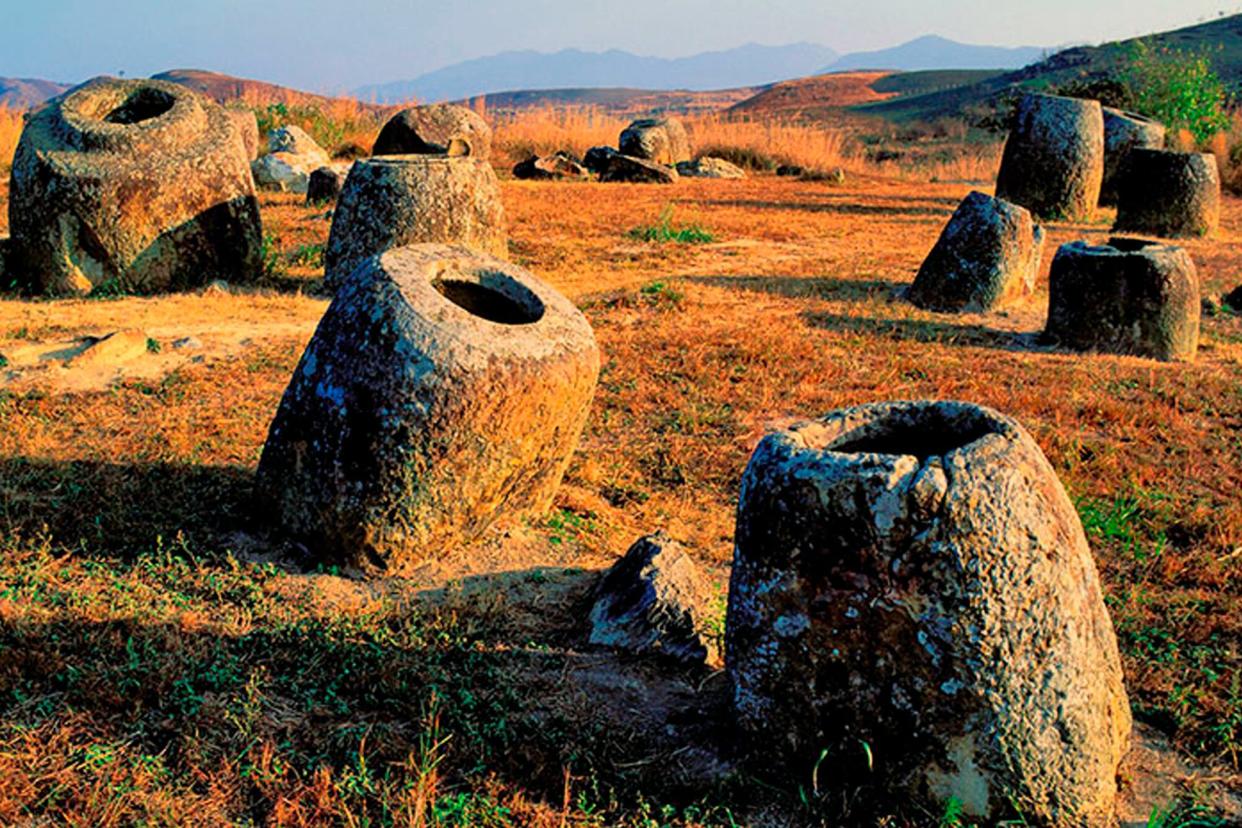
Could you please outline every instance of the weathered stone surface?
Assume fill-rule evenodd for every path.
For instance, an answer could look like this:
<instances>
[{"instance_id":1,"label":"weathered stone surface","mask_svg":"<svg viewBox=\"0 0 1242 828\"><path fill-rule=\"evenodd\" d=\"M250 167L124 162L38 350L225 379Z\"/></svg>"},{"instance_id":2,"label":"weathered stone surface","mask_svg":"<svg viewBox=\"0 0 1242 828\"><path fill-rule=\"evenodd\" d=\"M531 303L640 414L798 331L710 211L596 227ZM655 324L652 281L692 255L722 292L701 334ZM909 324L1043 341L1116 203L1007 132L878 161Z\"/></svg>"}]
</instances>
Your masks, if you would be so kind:
<instances>
[{"instance_id":1,"label":"weathered stone surface","mask_svg":"<svg viewBox=\"0 0 1242 828\"><path fill-rule=\"evenodd\" d=\"M321 166L311 173L308 179L306 200L308 204L316 204L335 201L339 196L348 174L348 167L340 165Z\"/></svg>"},{"instance_id":2,"label":"weathered stone surface","mask_svg":"<svg viewBox=\"0 0 1242 828\"><path fill-rule=\"evenodd\" d=\"M54 294L84 294L103 286L134 292L152 292L198 286L219 277L248 281L261 270L261 229L254 188L235 123L221 106L182 86L160 81L98 78L53 99L28 117L14 158L9 201L9 223L17 265L30 287Z\"/></svg>"},{"instance_id":3,"label":"weathered stone surface","mask_svg":"<svg viewBox=\"0 0 1242 828\"><path fill-rule=\"evenodd\" d=\"M618 147L621 154L658 163L668 166L691 160L692 156L689 139L684 126L680 120L674 117L643 119L632 122L620 135Z\"/></svg>"},{"instance_id":4,"label":"weathered stone surface","mask_svg":"<svg viewBox=\"0 0 1242 828\"><path fill-rule=\"evenodd\" d=\"M295 125L286 125L273 129L268 136L268 149L270 153L285 153L301 156L311 156L320 157L327 161L327 152L308 134L302 129Z\"/></svg>"},{"instance_id":5,"label":"weathered stone surface","mask_svg":"<svg viewBox=\"0 0 1242 828\"><path fill-rule=\"evenodd\" d=\"M718 661L715 640L711 634L706 613L712 598L711 591L693 560L680 543L659 532L641 538L632 545L623 558L604 574L597 586L590 616L590 643L643 655L657 654L688 665Z\"/></svg>"},{"instance_id":6,"label":"weathered stone surface","mask_svg":"<svg viewBox=\"0 0 1242 828\"><path fill-rule=\"evenodd\" d=\"M601 173L606 169L611 158L619 153L613 148L605 146L598 146L588 149L583 158L583 165L591 172L597 174Z\"/></svg>"},{"instance_id":7,"label":"weathered stone surface","mask_svg":"<svg viewBox=\"0 0 1242 828\"><path fill-rule=\"evenodd\" d=\"M1027 94L1021 100L1004 151L996 188L996 196L1027 208L1039 220L1088 220L1093 217L1099 200L1104 171L1104 128L1102 108L1098 102L1040 94Z\"/></svg>"},{"instance_id":8,"label":"weathered stone surface","mask_svg":"<svg viewBox=\"0 0 1242 828\"><path fill-rule=\"evenodd\" d=\"M392 117L382 129L372 149L372 155L447 154L454 139L465 142L469 149L461 153L486 160L491 155L492 130L482 117L468 108L450 104L432 104L403 110Z\"/></svg>"},{"instance_id":9,"label":"weathered stone surface","mask_svg":"<svg viewBox=\"0 0 1242 828\"><path fill-rule=\"evenodd\" d=\"M1037 280L1045 235L1026 209L978 192L971 192L959 206L919 271L908 293L910 301L922 308L952 312L977 312L995 309L1033 292Z\"/></svg>"},{"instance_id":10,"label":"weathered stone surface","mask_svg":"<svg viewBox=\"0 0 1242 828\"><path fill-rule=\"evenodd\" d=\"M274 419L259 465L258 486L278 522L323 560L341 562L368 570L405 571L472 538L502 514L542 513L548 508L586 420L599 369L599 354L589 323L570 301L517 265L459 247L414 244L371 257L340 288L301 359Z\"/></svg>"},{"instance_id":11,"label":"weathered stone surface","mask_svg":"<svg viewBox=\"0 0 1242 828\"><path fill-rule=\"evenodd\" d=\"M1221 204L1221 185L1218 165L1214 154L1184 153L1160 150L1136 149L1127 155L1117 181L1118 213L1114 229L1119 232L1157 235L1168 238L1206 236L1215 232L1219 224Z\"/></svg>"},{"instance_id":12,"label":"weathered stone surface","mask_svg":"<svg viewBox=\"0 0 1242 828\"><path fill-rule=\"evenodd\" d=\"M245 151L247 161L253 161L258 158L260 141L257 119L254 112L248 109L229 108L225 110L233 120L239 131Z\"/></svg>"},{"instance_id":13,"label":"weathered stone surface","mask_svg":"<svg viewBox=\"0 0 1242 828\"><path fill-rule=\"evenodd\" d=\"M767 436L756 449L742 480L726 629L726 662L739 727L755 755L785 763L801 780L824 750L832 762L829 786L938 807L954 796L968 817L993 825L1015 802L1032 825L1106 826L1112 818L1118 765L1126 751L1131 722L1113 628L1104 605L1094 563L1075 509L1037 444L1015 421L989 409L965 403L906 402L848 408Z\"/></svg>"},{"instance_id":14,"label":"weathered stone surface","mask_svg":"<svg viewBox=\"0 0 1242 828\"><path fill-rule=\"evenodd\" d=\"M665 184L676 183L680 178L675 168L654 162L617 153L609 158L606 166L600 175L600 182L652 183Z\"/></svg>"},{"instance_id":15,"label":"weathered stone surface","mask_svg":"<svg viewBox=\"0 0 1242 828\"><path fill-rule=\"evenodd\" d=\"M589 173L579 160L567 152L559 151L550 155L541 157L532 157L515 165L512 171L515 178L527 180L579 179L588 177Z\"/></svg>"},{"instance_id":16,"label":"weathered stone surface","mask_svg":"<svg viewBox=\"0 0 1242 828\"><path fill-rule=\"evenodd\" d=\"M1117 178L1126 157L1133 149L1163 149L1166 138L1166 128L1160 123L1141 115L1112 108L1103 107L1105 145L1104 173L1101 188L1100 205L1115 206L1118 198L1117 187Z\"/></svg>"},{"instance_id":17,"label":"weathered stone surface","mask_svg":"<svg viewBox=\"0 0 1242 828\"><path fill-rule=\"evenodd\" d=\"M16 285L16 274L9 274L7 270L7 262L11 256L10 249L10 238L6 235L0 235L0 291L6 291L18 286Z\"/></svg>"},{"instance_id":18,"label":"weathered stone surface","mask_svg":"<svg viewBox=\"0 0 1242 828\"><path fill-rule=\"evenodd\" d=\"M1112 238L1107 245L1093 246L1081 241L1061 246L1053 260L1049 284L1049 311L1044 337L1060 345L1077 350L1094 350L1149 357L1169 361L1190 361L1197 351L1201 308L1198 276L1192 259L1184 249L1139 239Z\"/></svg>"},{"instance_id":19,"label":"weathered stone surface","mask_svg":"<svg viewBox=\"0 0 1242 828\"><path fill-rule=\"evenodd\" d=\"M723 159L712 157L702 157L693 161L679 162L676 166L677 171L681 176L692 177L726 179L743 179L747 177L743 169Z\"/></svg>"},{"instance_id":20,"label":"weathered stone surface","mask_svg":"<svg viewBox=\"0 0 1242 828\"><path fill-rule=\"evenodd\" d=\"M839 166L825 170L821 169L805 170L798 176L801 181L816 183L825 183L837 185L845 184L847 180L847 176L845 170Z\"/></svg>"},{"instance_id":21,"label":"weathered stone surface","mask_svg":"<svg viewBox=\"0 0 1242 828\"><path fill-rule=\"evenodd\" d=\"M387 249L411 244L436 242L457 244L501 257L507 256L507 237L498 181L490 165L480 158L419 155L377 157L354 162L335 210L325 255L326 285L334 291L363 259Z\"/></svg>"}]
</instances>

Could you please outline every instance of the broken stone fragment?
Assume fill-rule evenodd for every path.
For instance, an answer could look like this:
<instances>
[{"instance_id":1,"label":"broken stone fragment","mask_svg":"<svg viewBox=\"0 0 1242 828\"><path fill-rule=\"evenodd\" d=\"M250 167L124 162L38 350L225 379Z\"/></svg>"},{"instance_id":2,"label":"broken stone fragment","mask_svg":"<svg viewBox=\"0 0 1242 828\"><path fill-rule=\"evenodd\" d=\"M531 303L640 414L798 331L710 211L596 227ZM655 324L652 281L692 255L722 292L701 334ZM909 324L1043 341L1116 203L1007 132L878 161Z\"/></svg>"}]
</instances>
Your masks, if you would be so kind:
<instances>
[{"instance_id":1,"label":"broken stone fragment","mask_svg":"<svg viewBox=\"0 0 1242 828\"><path fill-rule=\"evenodd\" d=\"M690 161L692 156L688 134L680 119L672 117L641 119L634 121L620 134L618 148L621 154L667 166L673 166L681 162Z\"/></svg>"},{"instance_id":2,"label":"broken stone fragment","mask_svg":"<svg viewBox=\"0 0 1242 828\"><path fill-rule=\"evenodd\" d=\"M718 656L705 614L710 603L711 593L693 560L681 544L660 532L639 539L616 564L603 575L595 591L595 600L590 615L589 643L642 655L655 654L689 665L717 662Z\"/></svg>"},{"instance_id":3,"label":"broken stone fragment","mask_svg":"<svg viewBox=\"0 0 1242 828\"><path fill-rule=\"evenodd\" d=\"M449 104L432 104L409 108L395 114L383 127L372 149L372 156L419 154L442 155L468 155L485 160L490 157L492 134L491 128L481 116L466 107ZM455 140L463 149L451 152Z\"/></svg>"}]
</instances>

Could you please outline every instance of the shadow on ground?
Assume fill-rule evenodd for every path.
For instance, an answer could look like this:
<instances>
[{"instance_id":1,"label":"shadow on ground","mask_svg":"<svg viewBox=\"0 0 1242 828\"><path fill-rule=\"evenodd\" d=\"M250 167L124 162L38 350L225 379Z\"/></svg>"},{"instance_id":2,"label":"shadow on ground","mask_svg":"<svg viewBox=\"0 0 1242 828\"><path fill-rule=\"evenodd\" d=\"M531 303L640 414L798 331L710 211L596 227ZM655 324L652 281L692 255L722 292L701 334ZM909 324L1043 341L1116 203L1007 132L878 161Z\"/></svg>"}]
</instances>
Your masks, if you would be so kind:
<instances>
[{"instance_id":1,"label":"shadow on ground","mask_svg":"<svg viewBox=\"0 0 1242 828\"><path fill-rule=\"evenodd\" d=\"M152 462L118 463L82 460L55 462L18 457L0 458L0 529L10 534L18 533L27 538L46 533L56 545L66 547L85 546L94 551L124 555L151 548L160 539L169 543L180 535L197 544L211 545L251 523L253 512L253 473L250 468L206 466Z\"/></svg>"},{"instance_id":2,"label":"shadow on ground","mask_svg":"<svg viewBox=\"0 0 1242 828\"><path fill-rule=\"evenodd\" d=\"M685 276L685 281L708 286L756 292L789 298L815 298L838 301L851 301L890 298L905 286L899 283L881 280L851 280L822 277L724 275Z\"/></svg>"},{"instance_id":3,"label":"shadow on ground","mask_svg":"<svg viewBox=\"0 0 1242 828\"><path fill-rule=\"evenodd\" d=\"M885 319L814 311L803 313L803 319L808 326L837 332L880 337L893 340L970 347L982 347L1015 352L1055 352L1053 347L1040 343L1038 333L1005 331L972 324L956 324L933 320L907 319Z\"/></svg>"}]
</instances>

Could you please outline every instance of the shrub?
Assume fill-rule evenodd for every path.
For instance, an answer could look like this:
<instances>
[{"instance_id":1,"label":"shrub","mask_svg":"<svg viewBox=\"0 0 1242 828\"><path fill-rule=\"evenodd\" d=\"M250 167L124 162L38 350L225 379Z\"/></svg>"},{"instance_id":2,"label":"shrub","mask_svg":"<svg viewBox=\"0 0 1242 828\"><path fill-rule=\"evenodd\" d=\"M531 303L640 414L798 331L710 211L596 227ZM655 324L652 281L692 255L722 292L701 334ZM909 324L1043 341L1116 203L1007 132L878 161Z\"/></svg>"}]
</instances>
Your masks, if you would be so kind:
<instances>
[{"instance_id":1,"label":"shrub","mask_svg":"<svg viewBox=\"0 0 1242 828\"><path fill-rule=\"evenodd\" d=\"M1225 109L1227 97L1224 85L1214 69L1208 51L1187 52L1152 46L1144 41L1138 41L1132 49L1123 77L1133 96L1133 108L1140 113L1159 120L1172 130L1186 130L1199 142L1205 142L1229 126L1229 119Z\"/></svg>"}]
</instances>

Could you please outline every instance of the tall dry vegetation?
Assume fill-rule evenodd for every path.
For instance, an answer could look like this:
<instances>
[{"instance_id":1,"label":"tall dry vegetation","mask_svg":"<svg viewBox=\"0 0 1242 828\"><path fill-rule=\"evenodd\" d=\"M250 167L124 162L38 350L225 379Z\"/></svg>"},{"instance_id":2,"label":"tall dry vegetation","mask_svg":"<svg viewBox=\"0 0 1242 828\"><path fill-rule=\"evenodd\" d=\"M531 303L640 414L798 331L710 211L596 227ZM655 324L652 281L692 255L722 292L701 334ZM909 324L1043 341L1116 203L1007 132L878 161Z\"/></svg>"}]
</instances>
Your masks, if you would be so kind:
<instances>
[{"instance_id":1,"label":"tall dry vegetation","mask_svg":"<svg viewBox=\"0 0 1242 828\"><path fill-rule=\"evenodd\" d=\"M22 127L22 113L18 110L0 103L0 170L7 170L11 165L12 160L20 135Z\"/></svg>"}]
</instances>

